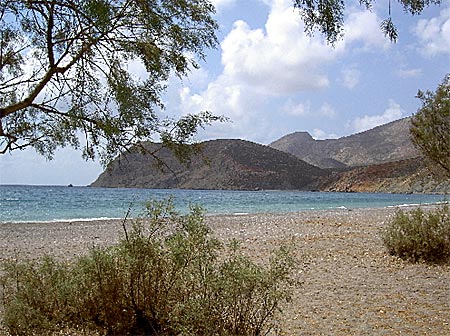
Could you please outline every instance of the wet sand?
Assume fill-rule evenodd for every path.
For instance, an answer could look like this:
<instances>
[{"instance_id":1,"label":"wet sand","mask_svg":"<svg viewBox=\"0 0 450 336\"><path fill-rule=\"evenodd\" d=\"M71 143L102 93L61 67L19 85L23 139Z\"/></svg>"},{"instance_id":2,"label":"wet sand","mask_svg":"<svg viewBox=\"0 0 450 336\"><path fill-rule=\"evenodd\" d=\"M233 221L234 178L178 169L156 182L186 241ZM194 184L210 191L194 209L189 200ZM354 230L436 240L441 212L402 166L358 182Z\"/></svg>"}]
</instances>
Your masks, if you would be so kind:
<instances>
[{"instance_id":1,"label":"wet sand","mask_svg":"<svg viewBox=\"0 0 450 336\"><path fill-rule=\"evenodd\" d=\"M394 208L366 209L300 212L285 214L271 214L211 216L206 219L218 238L225 241L235 238L242 242L242 249L257 260L266 260L272 251L282 244L290 242L294 244L299 267L295 275L301 284L296 289L292 303L284 309L282 320L283 335L450 335L450 265L411 264L388 255L379 236L379 231L395 212ZM105 246L116 242L122 235L121 221L94 221L86 222L30 223L0 223L0 261L13 258L35 258L47 254L66 259L85 253L93 246Z\"/></svg>"}]
</instances>

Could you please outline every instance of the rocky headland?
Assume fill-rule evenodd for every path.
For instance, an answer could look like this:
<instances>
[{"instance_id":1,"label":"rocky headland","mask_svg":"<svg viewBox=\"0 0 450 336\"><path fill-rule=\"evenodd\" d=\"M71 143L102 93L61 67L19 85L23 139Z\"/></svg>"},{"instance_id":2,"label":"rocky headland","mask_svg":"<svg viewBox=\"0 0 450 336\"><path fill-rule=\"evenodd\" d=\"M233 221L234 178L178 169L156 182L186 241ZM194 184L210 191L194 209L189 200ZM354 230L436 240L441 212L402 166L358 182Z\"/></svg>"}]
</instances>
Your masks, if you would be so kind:
<instances>
[{"instance_id":1,"label":"rocky headland","mask_svg":"<svg viewBox=\"0 0 450 336\"><path fill-rule=\"evenodd\" d=\"M248 141L231 139L207 141L196 145L201 150L186 162L180 162L172 151L157 143L145 143L121 155L112 162L91 186L96 187L109 187L205 189L232 190L301 190L353 192L426 193L450 193L450 181L444 176L431 174L424 159L414 147L409 138L410 118L405 118L367 131L339 139L325 140L314 140L307 132L298 132L283 137L267 146Z\"/></svg>"}]
</instances>

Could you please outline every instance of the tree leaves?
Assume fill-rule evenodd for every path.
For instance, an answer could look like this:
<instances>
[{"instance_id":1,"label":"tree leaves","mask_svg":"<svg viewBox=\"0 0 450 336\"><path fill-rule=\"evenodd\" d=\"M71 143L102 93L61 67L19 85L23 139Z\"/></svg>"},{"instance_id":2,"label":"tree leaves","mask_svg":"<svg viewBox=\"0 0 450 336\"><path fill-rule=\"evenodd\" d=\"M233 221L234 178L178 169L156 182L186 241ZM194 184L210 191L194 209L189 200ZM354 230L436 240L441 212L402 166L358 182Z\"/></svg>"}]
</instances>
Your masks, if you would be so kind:
<instances>
[{"instance_id":1,"label":"tree leaves","mask_svg":"<svg viewBox=\"0 0 450 336\"><path fill-rule=\"evenodd\" d=\"M450 74L447 74L442 82L438 87L435 92L427 91L425 92L419 91L417 96L422 102L422 106L412 118L411 139L416 146L432 163L433 171L436 171L436 167L440 167L440 171L447 175L450 179Z\"/></svg>"},{"instance_id":2,"label":"tree leaves","mask_svg":"<svg viewBox=\"0 0 450 336\"><path fill-rule=\"evenodd\" d=\"M191 68L197 66L196 59L205 58L204 49L215 47L217 43L215 32L217 24L213 18L214 8L207 0L162 0L154 1L102 0L40 1L19 0L0 2L0 154L29 146L51 159L55 148L62 146L83 146L83 156L93 159L99 154L105 163L121 152L142 141L158 139L162 130L163 123L159 116L164 107L160 97L166 88L165 83L172 73L180 77L187 75ZM132 75L129 71L129 62L142 62L147 72L141 76ZM21 124L28 127L17 127L15 120L20 115ZM75 140L81 133L85 140L81 142ZM191 135L196 132L196 128L188 128Z\"/></svg>"},{"instance_id":3,"label":"tree leaves","mask_svg":"<svg viewBox=\"0 0 450 336\"><path fill-rule=\"evenodd\" d=\"M342 37L343 33L344 16L345 4L343 0L294 0L294 6L300 10L300 14L305 24L305 31L311 35L316 28L323 34L324 34L327 40L330 44L334 44Z\"/></svg>"},{"instance_id":4,"label":"tree leaves","mask_svg":"<svg viewBox=\"0 0 450 336\"><path fill-rule=\"evenodd\" d=\"M394 24L393 23L391 17L389 17L381 22L380 27L382 31L391 41L392 42L396 42L398 37L398 31Z\"/></svg>"},{"instance_id":5,"label":"tree leaves","mask_svg":"<svg viewBox=\"0 0 450 336\"><path fill-rule=\"evenodd\" d=\"M328 43L334 45L344 34L344 22L345 0L293 0L295 8L300 9L300 14L305 24L305 32L312 35L315 30L319 30L325 37ZM403 7L404 11L413 15L418 15L428 6L433 4L436 5L440 4L441 0L398 0ZM381 22L380 27L382 31L392 42L396 42L398 37L398 31L392 20L391 13L391 4L389 0L388 8L389 17ZM359 0L359 4L363 6L370 11L375 0Z\"/></svg>"}]
</instances>

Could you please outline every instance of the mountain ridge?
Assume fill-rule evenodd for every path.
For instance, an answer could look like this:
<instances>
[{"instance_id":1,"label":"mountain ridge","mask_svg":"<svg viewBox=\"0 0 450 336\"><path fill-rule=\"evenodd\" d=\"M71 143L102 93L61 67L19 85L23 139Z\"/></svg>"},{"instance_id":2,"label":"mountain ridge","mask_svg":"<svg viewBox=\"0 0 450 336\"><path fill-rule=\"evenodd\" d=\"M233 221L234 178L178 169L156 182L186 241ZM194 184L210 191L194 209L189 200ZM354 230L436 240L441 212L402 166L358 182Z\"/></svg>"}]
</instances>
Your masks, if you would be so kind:
<instances>
[{"instance_id":1,"label":"mountain ridge","mask_svg":"<svg viewBox=\"0 0 450 336\"><path fill-rule=\"evenodd\" d=\"M378 126L369 130L336 139L318 140L313 139L307 132L295 132L282 137L268 145L274 148L292 154L305 161L321 168L337 168L363 166L401 160L420 156L420 153L414 147L409 138L410 118L405 118L382 125Z\"/></svg>"},{"instance_id":2,"label":"mountain ridge","mask_svg":"<svg viewBox=\"0 0 450 336\"><path fill-rule=\"evenodd\" d=\"M292 155L267 146L243 140L229 140L219 139L200 143L201 153L193 156L187 165L181 164L167 148L161 148L161 144L149 143L143 145L148 152L158 150L159 159L164 161L165 165L158 167L158 161L153 157L144 155L136 149L118 159L114 160L91 186L114 187L205 189L255 190L260 189L299 190L310 190L318 188L323 178L330 173L305 162Z\"/></svg>"},{"instance_id":3,"label":"mountain ridge","mask_svg":"<svg viewBox=\"0 0 450 336\"><path fill-rule=\"evenodd\" d=\"M405 118L373 129L339 139L323 140L314 140L308 132L297 132L281 138L270 145L264 145L240 139L223 139L206 141L194 146L201 148L201 152L191 157L187 164L182 164L171 151L160 144L148 142L141 144L145 151L158 154L158 159L144 153L137 147L113 160L102 174L90 185L94 187L123 187L165 189L176 188L185 189L254 190L302 190L356 192L428 193L433 192L446 193L450 192L450 182L444 178L431 176L420 153L414 148L409 138L409 119Z\"/></svg>"}]
</instances>

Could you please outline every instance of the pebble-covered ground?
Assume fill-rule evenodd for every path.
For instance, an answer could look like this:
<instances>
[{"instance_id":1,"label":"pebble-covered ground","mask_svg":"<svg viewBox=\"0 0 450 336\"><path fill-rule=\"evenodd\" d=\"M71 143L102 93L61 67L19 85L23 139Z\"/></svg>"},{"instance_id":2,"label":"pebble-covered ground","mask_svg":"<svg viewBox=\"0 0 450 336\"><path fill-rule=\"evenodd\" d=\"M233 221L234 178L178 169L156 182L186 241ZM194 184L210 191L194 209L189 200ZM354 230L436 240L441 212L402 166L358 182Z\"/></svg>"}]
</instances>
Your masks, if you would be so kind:
<instances>
[{"instance_id":1,"label":"pebble-covered ground","mask_svg":"<svg viewBox=\"0 0 450 336\"><path fill-rule=\"evenodd\" d=\"M285 308L281 319L282 335L450 335L450 265L411 264L388 255L379 236L379 231L396 211L392 208L386 209L368 209L303 212L299 213L220 216L207 217L207 221L219 239L226 241L235 238L242 242L243 251L262 261L266 260L272 251L282 244L294 243L299 266L295 274L300 285L296 287L293 302ZM63 258L71 258L87 251L94 245L106 245L117 241L121 234L121 223L116 221L66 223L0 224L0 260L15 258L35 258L48 253Z\"/></svg>"}]
</instances>

